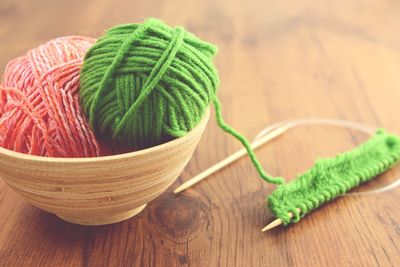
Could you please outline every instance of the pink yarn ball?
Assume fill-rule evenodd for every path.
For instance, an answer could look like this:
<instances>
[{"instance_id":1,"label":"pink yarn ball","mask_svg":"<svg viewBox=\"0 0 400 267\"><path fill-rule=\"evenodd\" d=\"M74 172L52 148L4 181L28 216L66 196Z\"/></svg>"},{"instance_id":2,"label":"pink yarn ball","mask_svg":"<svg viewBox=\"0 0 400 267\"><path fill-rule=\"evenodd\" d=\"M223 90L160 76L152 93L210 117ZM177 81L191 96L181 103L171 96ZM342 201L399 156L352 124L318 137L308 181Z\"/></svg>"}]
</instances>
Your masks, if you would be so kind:
<instances>
[{"instance_id":1,"label":"pink yarn ball","mask_svg":"<svg viewBox=\"0 0 400 267\"><path fill-rule=\"evenodd\" d=\"M79 76L84 56L88 48L94 44L95 39L84 37L72 36L54 39L29 51L24 55L13 60L6 67L0 87L0 146L15 151L33 155L57 157L92 157L109 153L101 153L99 144L89 126L80 106L79 97Z\"/></svg>"}]
</instances>

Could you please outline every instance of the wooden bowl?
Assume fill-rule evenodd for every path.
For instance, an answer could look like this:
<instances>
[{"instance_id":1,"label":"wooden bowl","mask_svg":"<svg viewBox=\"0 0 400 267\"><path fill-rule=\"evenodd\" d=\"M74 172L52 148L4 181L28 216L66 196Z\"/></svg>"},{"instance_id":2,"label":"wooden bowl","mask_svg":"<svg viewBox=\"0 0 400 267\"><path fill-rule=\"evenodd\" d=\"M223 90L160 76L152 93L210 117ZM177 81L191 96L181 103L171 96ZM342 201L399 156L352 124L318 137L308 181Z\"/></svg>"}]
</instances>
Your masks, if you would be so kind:
<instances>
[{"instance_id":1,"label":"wooden bowl","mask_svg":"<svg viewBox=\"0 0 400 267\"><path fill-rule=\"evenodd\" d=\"M191 157L205 129L210 113L208 108L199 124L185 136L157 146L142 150L118 155L90 158L57 158L34 156L11 151L0 147L0 175L9 186L35 206L48 212L53 213L64 220L74 223L86 225L99 225L115 223L134 216L144 209L147 203L164 192L179 176Z\"/></svg>"}]
</instances>

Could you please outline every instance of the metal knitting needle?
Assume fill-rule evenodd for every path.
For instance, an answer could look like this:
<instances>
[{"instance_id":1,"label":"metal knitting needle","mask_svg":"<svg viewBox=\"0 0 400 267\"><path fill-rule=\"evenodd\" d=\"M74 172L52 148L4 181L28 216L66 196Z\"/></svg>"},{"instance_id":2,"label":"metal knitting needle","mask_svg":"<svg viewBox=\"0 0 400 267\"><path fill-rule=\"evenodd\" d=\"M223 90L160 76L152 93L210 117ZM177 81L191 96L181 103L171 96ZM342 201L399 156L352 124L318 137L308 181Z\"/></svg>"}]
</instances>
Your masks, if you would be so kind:
<instances>
[{"instance_id":1,"label":"metal knitting needle","mask_svg":"<svg viewBox=\"0 0 400 267\"><path fill-rule=\"evenodd\" d=\"M276 219L262 229L261 232L264 232L272 229L282 224L284 222L279 218L277 219ZM290 218L291 218L295 215L291 212L288 213L288 214ZM296 209L298 210L299 213L300 211L300 209Z\"/></svg>"},{"instance_id":2,"label":"metal knitting needle","mask_svg":"<svg viewBox=\"0 0 400 267\"><path fill-rule=\"evenodd\" d=\"M178 187L173 191L175 194L185 190L201 181L217 171L223 168L242 157L248 154L247 153L246 149L241 149L227 158L223 160L206 170L189 180L184 183ZM277 137L288 130L292 126L288 124L272 130L263 137L257 140L251 144L251 149L255 149L266 143L271 140Z\"/></svg>"}]
</instances>

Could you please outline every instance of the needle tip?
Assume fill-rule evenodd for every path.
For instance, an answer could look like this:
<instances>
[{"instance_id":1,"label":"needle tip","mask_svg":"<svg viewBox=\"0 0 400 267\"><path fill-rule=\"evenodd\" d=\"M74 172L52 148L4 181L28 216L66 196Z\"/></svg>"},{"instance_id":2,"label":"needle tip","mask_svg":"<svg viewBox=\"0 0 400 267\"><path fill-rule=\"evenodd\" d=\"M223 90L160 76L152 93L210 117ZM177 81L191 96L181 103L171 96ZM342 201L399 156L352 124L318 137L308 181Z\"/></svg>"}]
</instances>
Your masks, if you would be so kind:
<instances>
[{"instance_id":1,"label":"needle tip","mask_svg":"<svg viewBox=\"0 0 400 267\"><path fill-rule=\"evenodd\" d=\"M278 218L278 219L275 220L266 226L261 230L261 232L265 232L282 224L283 223L282 220Z\"/></svg>"},{"instance_id":2,"label":"needle tip","mask_svg":"<svg viewBox=\"0 0 400 267\"><path fill-rule=\"evenodd\" d=\"M261 228L261 232L265 232L273 228L271 225L272 224L269 224L266 226L262 229Z\"/></svg>"},{"instance_id":3,"label":"needle tip","mask_svg":"<svg viewBox=\"0 0 400 267\"><path fill-rule=\"evenodd\" d=\"M185 189L181 189L183 188L180 186L177 187L177 188L173 190L174 195L175 194L179 193Z\"/></svg>"}]
</instances>

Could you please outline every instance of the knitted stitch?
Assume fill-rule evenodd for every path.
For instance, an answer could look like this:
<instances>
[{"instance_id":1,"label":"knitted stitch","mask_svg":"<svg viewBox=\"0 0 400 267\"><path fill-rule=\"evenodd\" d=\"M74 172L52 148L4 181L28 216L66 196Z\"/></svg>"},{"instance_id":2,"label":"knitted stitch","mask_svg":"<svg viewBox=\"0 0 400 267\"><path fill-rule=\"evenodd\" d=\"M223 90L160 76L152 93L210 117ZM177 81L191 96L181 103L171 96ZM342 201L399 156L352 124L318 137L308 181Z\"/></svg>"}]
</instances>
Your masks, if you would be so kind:
<instances>
[{"instance_id":1,"label":"knitted stitch","mask_svg":"<svg viewBox=\"0 0 400 267\"><path fill-rule=\"evenodd\" d=\"M294 181L280 186L269 196L268 201L269 207L273 214L282 220L285 225L292 222L297 222L310 211L339 196L362 183L368 181L387 170L400 159L400 138L392 134L387 134L382 128L373 137L363 144L351 151L344 153L332 158L319 159L312 168L305 173L297 177ZM293 218L288 214L290 211L293 215Z\"/></svg>"},{"instance_id":2,"label":"knitted stitch","mask_svg":"<svg viewBox=\"0 0 400 267\"><path fill-rule=\"evenodd\" d=\"M111 139L116 143L140 149L159 144L184 135L198 124L210 103L214 101L218 124L222 129L236 137L246 148L253 163L261 177L266 181L279 184L283 182L283 178L273 178L267 175L258 161L247 140L223 121L221 109L216 93L219 82L217 72L212 61L217 49L212 45L201 40L181 27L172 28L155 19L150 19L141 24L128 24L115 26L106 32L86 54L81 74L81 99L84 110L94 131L106 139Z\"/></svg>"}]
</instances>

